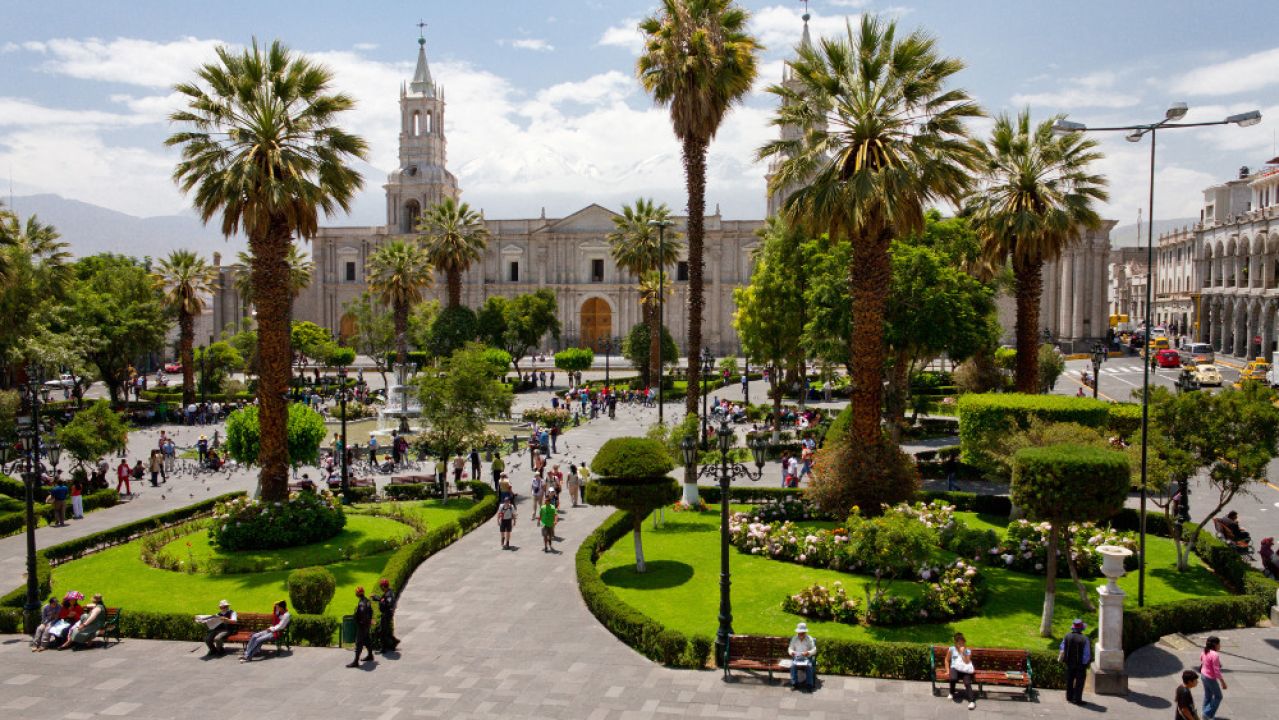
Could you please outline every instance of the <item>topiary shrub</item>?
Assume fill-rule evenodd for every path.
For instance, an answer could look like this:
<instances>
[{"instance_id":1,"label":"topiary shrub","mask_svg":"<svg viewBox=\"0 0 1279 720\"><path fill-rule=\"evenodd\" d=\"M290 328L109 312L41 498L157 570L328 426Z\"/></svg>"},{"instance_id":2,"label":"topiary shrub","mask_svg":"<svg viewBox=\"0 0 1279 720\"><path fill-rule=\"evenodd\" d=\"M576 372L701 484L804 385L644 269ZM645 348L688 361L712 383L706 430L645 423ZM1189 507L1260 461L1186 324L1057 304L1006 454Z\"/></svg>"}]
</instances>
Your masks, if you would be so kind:
<instances>
[{"instance_id":1,"label":"topiary shrub","mask_svg":"<svg viewBox=\"0 0 1279 720\"><path fill-rule=\"evenodd\" d=\"M1101 521L1118 512L1126 499L1130 484L1130 467L1125 453L1088 446L1064 445L1020 449L1013 457L1012 503L1026 510L1031 519L1051 523L1047 553L1045 597L1040 632L1045 637L1050 637L1056 590L1056 572L1061 531L1073 522ZM1085 607L1092 611L1091 598L1079 579L1074 565L1067 556L1067 564Z\"/></svg>"},{"instance_id":2,"label":"topiary shrub","mask_svg":"<svg viewBox=\"0 0 1279 720\"><path fill-rule=\"evenodd\" d=\"M287 426L287 449L290 464L295 466L314 461L317 456L318 449L327 432L322 415L301 403L290 403L288 407ZM226 424L227 440L226 445L227 453L239 463L249 465L257 463L260 446L260 428L257 405L252 405L231 413L227 418Z\"/></svg>"},{"instance_id":3,"label":"topiary shrub","mask_svg":"<svg viewBox=\"0 0 1279 720\"><path fill-rule=\"evenodd\" d=\"M623 437L610 439L600 449L590 464L593 474L599 477L591 483L590 503L600 505L608 505L629 512L632 518L637 572L646 572L641 536L643 519L652 511L676 500L680 493L679 486L674 479L665 475L676 466L664 446L658 439Z\"/></svg>"},{"instance_id":4,"label":"topiary shrub","mask_svg":"<svg viewBox=\"0 0 1279 720\"><path fill-rule=\"evenodd\" d=\"M853 507L859 507L865 515L878 515L884 507L912 501L920 485L920 476L914 459L886 438L880 443L868 446L853 445L844 434L827 433L828 441L816 454L812 481L806 492L808 497L824 512L837 517L845 517Z\"/></svg>"},{"instance_id":5,"label":"topiary shrub","mask_svg":"<svg viewBox=\"0 0 1279 720\"><path fill-rule=\"evenodd\" d=\"M1001 436L1027 428L1032 417L1054 423L1070 422L1095 428L1106 428L1111 413L1110 404L1099 400L1052 395L1005 394L967 394L958 399L957 409L960 425L959 432L963 462L987 470L993 469L994 463L988 452L989 446Z\"/></svg>"},{"instance_id":6,"label":"topiary shrub","mask_svg":"<svg viewBox=\"0 0 1279 720\"><path fill-rule=\"evenodd\" d=\"M210 540L221 549L228 551L274 549L308 544L330 538L338 534L346 524L346 517L333 495L327 489L317 493L307 492L293 493L286 502L264 502L241 496L216 505L209 531Z\"/></svg>"},{"instance_id":7,"label":"topiary shrub","mask_svg":"<svg viewBox=\"0 0 1279 720\"><path fill-rule=\"evenodd\" d=\"M287 587L290 601L297 612L308 614L321 614L335 595L336 579L330 571L323 567L309 567L296 569L287 576Z\"/></svg>"}]
</instances>

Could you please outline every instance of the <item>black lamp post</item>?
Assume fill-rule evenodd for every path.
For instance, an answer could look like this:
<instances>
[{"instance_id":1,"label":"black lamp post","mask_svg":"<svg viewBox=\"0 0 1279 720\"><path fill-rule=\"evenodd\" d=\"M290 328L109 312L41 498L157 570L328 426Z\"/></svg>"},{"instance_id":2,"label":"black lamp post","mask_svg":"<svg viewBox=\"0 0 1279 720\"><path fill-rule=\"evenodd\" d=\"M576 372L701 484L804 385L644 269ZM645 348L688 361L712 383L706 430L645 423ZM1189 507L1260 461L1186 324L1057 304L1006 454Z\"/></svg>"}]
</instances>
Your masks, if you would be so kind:
<instances>
[{"instance_id":1,"label":"black lamp post","mask_svg":"<svg viewBox=\"0 0 1279 720\"><path fill-rule=\"evenodd\" d=\"M673 221L666 219L649 220L648 226L657 228L659 233L658 246L659 265L658 270L658 314L657 321L659 326L658 331L658 369L657 386L658 418L659 425L664 422L663 393L664 359L663 355L664 345L664 332L665 258L664 233L666 228L672 225Z\"/></svg>"},{"instance_id":2,"label":"black lamp post","mask_svg":"<svg viewBox=\"0 0 1279 720\"><path fill-rule=\"evenodd\" d=\"M19 455L25 453L27 461L26 470L23 474L25 489L26 518L27 584L24 613L27 632L34 632L34 627L40 607L35 536L35 491L40 482L40 453L41 449L40 430L41 419L40 415L41 393L43 389L43 372L37 368L30 376L25 390L30 404L30 418L19 418L17 434ZM54 442L48 446L51 460L55 465L60 454L60 447ZM5 460L13 449L5 447Z\"/></svg>"},{"instance_id":3,"label":"black lamp post","mask_svg":"<svg viewBox=\"0 0 1279 720\"><path fill-rule=\"evenodd\" d=\"M702 396L702 450L709 450L708 418L707 405L707 395L704 385L698 389ZM703 384L713 369L714 357L708 348L703 348L702 357L702 372L698 382Z\"/></svg>"},{"instance_id":4,"label":"black lamp post","mask_svg":"<svg viewBox=\"0 0 1279 720\"><path fill-rule=\"evenodd\" d=\"M1093 398L1097 400L1099 393L1099 382L1101 366L1107 358L1107 351L1105 346L1099 342L1093 345L1091 352L1091 358L1093 369Z\"/></svg>"},{"instance_id":5,"label":"black lamp post","mask_svg":"<svg viewBox=\"0 0 1279 720\"><path fill-rule=\"evenodd\" d=\"M1175 103L1166 110L1164 119L1153 123L1103 127L1090 127L1083 123L1059 119L1054 124L1053 131L1060 134L1081 132L1126 132L1125 139L1131 142L1140 142L1148 133L1151 140L1149 168L1149 188L1147 222L1147 258L1145 291L1143 341L1149 351L1152 323L1154 255L1153 248L1153 210L1156 162L1156 139L1158 130L1232 124L1241 127L1249 127L1261 123L1261 113L1256 110L1231 115L1223 120L1206 122L1178 123L1188 112L1186 103ZM1145 537L1147 494L1150 363L1143 363L1141 441L1139 549L1138 554L1138 607L1144 606L1145 573L1146 567Z\"/></svg>"},{"instance_id":6,"label":"black lamp post","mask_svg":"<svg viewBox=\"0 0 1279 720\"><path fill-rule=\"evenodd\" d=\"M750 404L749 391L750 373L749 356L744 355L744 368L743 375L744 403L747 409Z\"/></svg>"},{"instance_id":7,"label":"black lamp post","mask_svg":"<svg viewBox=\"0 0 1279 720\"><path fill-rule=\"evenodd\" d=\"M613 348L613 342L611 337L604 340L604 345L606 365L606 372L605 385L606 387L610 385L610 359Z\"/></svg>"},{"instance_id":8,"label":"black lamp post","mask_svg":"<svg viewBox=\"0 0 1279 720\"><path fill-rule=\"evenodd\" d=\"M744 465L728 462L728 451L735 433L725 418L721 423L717 433L718 445L721 453L719 465L706 465L696 471L697 478L717 474L720 488L721 530L721 564L719 625L716 638L716 658L722 667L726 666L725 654L732 631L731 592L729 550L729 514L731 482L734 477L742 477L755 482L762 478L767 445L762 435L756 433L748 443L756 466L754 472ZM698 458L698 447L692 437L686 436L680 443L686 466L695 468Z\"/></svg>"},{"instance_id":9,"label":"black lamp post","mask_svg":"<svg viewBox=\"0 0 1279 720\"><path fill-rule=\"evenodd\" d=\"M340 457L341 501L343 505L351 504L349 493L349 480L347 428L347 403L349 391L347 385L347 370L345 366L339 368L339 387L337 391L340 407L341 419L341 446L339 450Z\"/></svg>"},{"instance_id":10,"label":"black lamp post","mask_svg":"<svg viewBox=\"0 0 1279 720\"><path fill-rule=\"evenodd\" d=\"M207 403L207 346L200 349L200 365L201 373L200 377L201 403Z\"/></svg>"}]
</instances>

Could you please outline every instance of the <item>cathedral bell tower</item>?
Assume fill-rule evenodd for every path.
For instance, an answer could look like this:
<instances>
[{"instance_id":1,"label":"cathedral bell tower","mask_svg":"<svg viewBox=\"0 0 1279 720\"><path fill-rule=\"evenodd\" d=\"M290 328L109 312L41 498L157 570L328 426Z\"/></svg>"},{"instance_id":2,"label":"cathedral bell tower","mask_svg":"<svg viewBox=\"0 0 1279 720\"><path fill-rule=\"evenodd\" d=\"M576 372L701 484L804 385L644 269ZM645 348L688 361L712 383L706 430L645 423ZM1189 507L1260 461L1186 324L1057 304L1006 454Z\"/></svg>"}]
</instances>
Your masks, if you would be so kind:
<instances>
[{"instance_id":1,"label":"cathedral bell tower","mask_svg":"<svg viewBox=\"0 0 1279 720\"><path fill-rule=\"evenodd\" d=\"M785 202L798 187L792 185L775 192L769 192L767 199L767 215L771 217L779 213ZM782 85L793 91L800 89L801 82L794 77L794 71L790 64L786 63L783 67ZM793 124L787 124L780 127L780 139L785 140L799 140L803 134L803 129ZM808 22L811 18L807 11L802 15L803 29L800 47L806 49L811 49L812 45ZM776 155L770 163L766 176L769 188L773 180L785 158Z\"/></svg>"},{"instance_id":2,"label":"cathedral bell tower","mask_svg":"<svg viewBox=\"0 0 1279 720\"><path fill-rule=\"evenodd\" d=\"M416 68L411 82L400 88L401 127L399 138L399 168L389 176L386 186L388 229L393 233L406 234L415 233L417 220L425 210L447 198L457 199L459 192L456 177L446 169L446 140L444 130L445 105L443 88L433 81L426 58L424 37L420 37Z\"/></svg>"}]
</instances>

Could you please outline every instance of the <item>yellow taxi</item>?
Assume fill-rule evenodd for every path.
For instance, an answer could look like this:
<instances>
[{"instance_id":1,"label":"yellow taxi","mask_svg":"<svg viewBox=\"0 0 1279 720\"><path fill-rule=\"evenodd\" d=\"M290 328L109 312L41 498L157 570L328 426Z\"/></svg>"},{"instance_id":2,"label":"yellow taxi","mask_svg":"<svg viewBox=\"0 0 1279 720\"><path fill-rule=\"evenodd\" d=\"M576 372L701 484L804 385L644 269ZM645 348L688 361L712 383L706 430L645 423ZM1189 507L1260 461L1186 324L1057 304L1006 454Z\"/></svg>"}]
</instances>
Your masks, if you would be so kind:
<instances>
[{"instance_id":1,"label":"yellow taxi","mask_svg":"<svg viewBox=\"0 0 1279 720\"><path fill-rule=\"evenodd\" d=\"M1239 380L1232 385L1237 389L1242 387L1243 382L1248 381L1267 382L1268 374L1271 368L1270 363L1260 359L1256 359L1249 362L1241 372Z\"/></svg>"},{"instance_id":2,"label":"yellow taxi","mask_svg":"<svg viewBox=\"0 0 1279 720\"><path fill-rule=\"evenodd\" d=\"M1157 351L1158 350L1170 349L1170 344L1168 338L1163 336L1156 336L1148 343L1148 349Z\"/></svg>"}]
</instances>

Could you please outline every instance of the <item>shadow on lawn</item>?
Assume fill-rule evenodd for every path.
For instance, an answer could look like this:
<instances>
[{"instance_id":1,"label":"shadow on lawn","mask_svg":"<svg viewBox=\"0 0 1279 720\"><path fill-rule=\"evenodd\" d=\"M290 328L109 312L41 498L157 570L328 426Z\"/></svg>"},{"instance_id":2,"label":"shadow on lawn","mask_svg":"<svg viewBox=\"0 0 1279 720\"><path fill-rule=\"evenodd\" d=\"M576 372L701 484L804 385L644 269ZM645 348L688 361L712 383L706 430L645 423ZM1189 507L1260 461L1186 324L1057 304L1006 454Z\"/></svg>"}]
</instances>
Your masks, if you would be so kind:
<instances>
[{"instance_id":1,"label":"shadow on lawn","mask_svg":"<svg viewBox=\"0 0 1279 720\"><path fill-rule=\"evenodd\" d=\"M703 522L691 521L682 521L678 519L669 519L668 515L668 519L658 528L652 531L650 519L650 524L646 531L669 534L700 533L717 533L719 530L718 525L711 525Z\"/></svg>"},{"instance_id":2,"label":"shadow on lawn","mask_svg":"<svg viewBox=\"0 0 1279 720\"><path fill-rule=\"evenodd\" d=\"M647 569L646 573L637 573L633 564L611 568L601 573L601 579L611 587L646 590L671 588L683 585L692 579L694 570L692 566L682 562L666 560L653 560L646 563Z\"/></svg>"}]
</instances>

